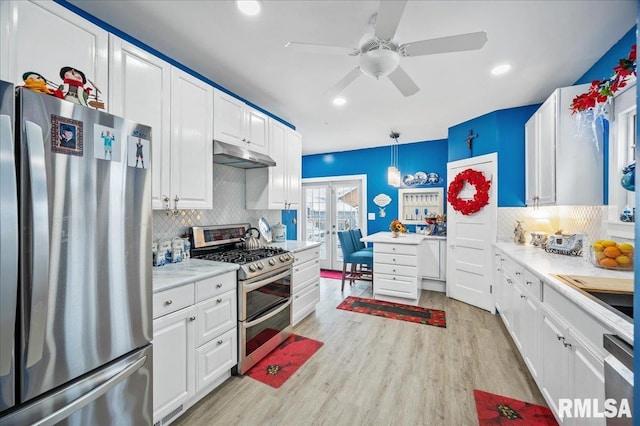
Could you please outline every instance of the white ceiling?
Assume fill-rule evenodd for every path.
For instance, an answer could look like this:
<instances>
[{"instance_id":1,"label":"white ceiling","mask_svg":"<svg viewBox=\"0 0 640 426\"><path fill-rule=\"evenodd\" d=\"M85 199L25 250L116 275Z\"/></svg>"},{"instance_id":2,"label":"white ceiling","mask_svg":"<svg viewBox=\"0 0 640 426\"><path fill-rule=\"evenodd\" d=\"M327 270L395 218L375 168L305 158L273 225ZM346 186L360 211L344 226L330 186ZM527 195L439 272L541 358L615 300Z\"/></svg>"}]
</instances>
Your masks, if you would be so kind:
<instances>
[{"instance_id":1,"label":"white ceiling","mask_svg":"<svg viewBox=\"0 0 640 426\"><path fill-rule=\"evenodd\" d=\"M263 1L263 11L258 17L247 17L237 10L233 1L69 0L75 5L205 76L223 87L296 126L303 135L303 154L310 154L388 145L393 142L388 136L391 128L401 133L399 142L404 143L447 138L447 128L495 110L542 102L556 87L571 85L635 24L636 0L577 1L408 1L394 40L400 43L486 30L489 40L481 50L416 57L403 57L400 64L422 90L405 99L386 77L379 80L362 76L344 90L347 105L335 108L324 92L357 65L358 57L295 53L283 47L290 41L357 47L370 18L378 9L379 1ZM512 72L499 78L490 75L490 68L505 61L513 65Z\"/></svg>"}]
</instances>

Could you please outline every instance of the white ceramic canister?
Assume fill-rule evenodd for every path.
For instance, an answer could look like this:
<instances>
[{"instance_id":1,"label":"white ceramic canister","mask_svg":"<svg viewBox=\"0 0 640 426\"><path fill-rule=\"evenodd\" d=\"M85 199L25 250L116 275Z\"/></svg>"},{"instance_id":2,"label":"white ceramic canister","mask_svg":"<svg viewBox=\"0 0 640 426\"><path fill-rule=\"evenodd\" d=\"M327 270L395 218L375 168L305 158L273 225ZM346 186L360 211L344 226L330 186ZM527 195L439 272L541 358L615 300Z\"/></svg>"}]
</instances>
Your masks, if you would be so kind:
<instances>
[{"instance_id":1,"label":"white ceramic canister","mask_svg":"<svg viewBox=\"0 0 640 426\"><path fill-rule=\"evenodd\" d=\"M286 226L280 223L273 225L272 230L273 228L273 241L276 242L285 242L286 240Z\"/></svg>"}]
</instances>

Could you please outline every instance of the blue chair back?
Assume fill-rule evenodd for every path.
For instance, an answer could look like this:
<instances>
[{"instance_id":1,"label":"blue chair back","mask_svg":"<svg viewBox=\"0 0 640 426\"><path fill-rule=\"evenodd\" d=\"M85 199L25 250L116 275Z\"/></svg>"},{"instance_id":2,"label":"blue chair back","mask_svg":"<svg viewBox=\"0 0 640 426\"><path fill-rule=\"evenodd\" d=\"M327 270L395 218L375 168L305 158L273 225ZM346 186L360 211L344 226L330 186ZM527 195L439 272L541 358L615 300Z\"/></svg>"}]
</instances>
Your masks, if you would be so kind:
<instances>
[{"instance_id":1,"label":"blue chair back","mask_svg":"<svg viewBox=\"0 0 640 426\"><path fill-rule=\"evenodd\" d=\"M354 246L356 251L359 250L366 248L365 243L360 240L362 238L362 234L361 229L357 228L351 230L351 234Z\"/></svg>"},{"instance_id":2,"label":"blue chair back","mask_svg":"<svg viewBox=\"0 0 640 426\"><path fill-rule=\"evenodd\" d=\"M338 236L342 251L343 257L343 261L350 263L350 259L351 255L355 250L355 248L353 244L353 240L351 236L351 232L348 230L343 231L338 231Z\"/></svg>"}]
</instances>

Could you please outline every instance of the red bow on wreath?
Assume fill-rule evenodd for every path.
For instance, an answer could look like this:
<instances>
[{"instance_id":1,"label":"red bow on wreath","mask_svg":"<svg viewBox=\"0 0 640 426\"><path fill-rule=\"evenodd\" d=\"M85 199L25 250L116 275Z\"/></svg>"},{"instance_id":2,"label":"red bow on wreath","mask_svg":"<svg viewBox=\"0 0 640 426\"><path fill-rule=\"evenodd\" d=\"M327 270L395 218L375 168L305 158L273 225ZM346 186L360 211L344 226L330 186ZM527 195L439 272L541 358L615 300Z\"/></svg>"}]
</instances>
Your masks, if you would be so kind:
<instances>
[{"instance_id":1,"label":"red bow on wreath","mask_svg":"<svg viewBox=\"0 0 640 426\"><path fill-rule=\"evenodd\" d=\"M458 174L450 184L448 188L447 200L455 210L465 215L469 215L480 211L483 207L489 203L489 192L491 185L491 181L485 179L484 175L480 172L472 169L466 169ZM458 197L466 182L475 187L476 192L473 199L469 200L464 200Z\"/></svg>"}]
</instances>

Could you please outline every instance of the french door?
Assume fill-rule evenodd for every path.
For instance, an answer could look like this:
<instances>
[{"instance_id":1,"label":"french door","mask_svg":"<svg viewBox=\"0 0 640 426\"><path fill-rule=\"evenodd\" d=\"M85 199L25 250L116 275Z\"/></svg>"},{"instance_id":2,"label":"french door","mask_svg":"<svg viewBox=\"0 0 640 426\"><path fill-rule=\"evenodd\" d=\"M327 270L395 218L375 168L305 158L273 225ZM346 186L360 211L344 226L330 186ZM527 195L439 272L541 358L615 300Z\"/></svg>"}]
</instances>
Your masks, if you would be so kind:
<instances>
[{"instance_id":1,"label":"french door","mask_svg":"<svg viewBox=\"0 0 640 426\"><path fill-rule=\"evenodd\" d=\"M303 191L302 228L303 240L320 242L320 265L321 269L342 270L342 252L337 235L337 231L360 228L366 236L366 189L366 176L348 176L344 177L335 177L304 179L302 185Z\"/></svg>"}]
</instances>

